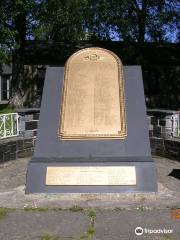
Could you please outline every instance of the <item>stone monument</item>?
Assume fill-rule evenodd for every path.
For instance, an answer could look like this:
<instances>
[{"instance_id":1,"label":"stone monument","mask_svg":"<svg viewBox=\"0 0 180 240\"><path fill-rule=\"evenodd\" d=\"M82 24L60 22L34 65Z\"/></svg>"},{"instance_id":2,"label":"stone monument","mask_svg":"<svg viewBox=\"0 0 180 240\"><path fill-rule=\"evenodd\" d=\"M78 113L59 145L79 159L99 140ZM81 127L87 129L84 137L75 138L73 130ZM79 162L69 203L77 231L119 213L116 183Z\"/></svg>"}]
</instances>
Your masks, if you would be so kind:
<instances>
[{"instance_id":1,"label":"stone monument","mask_svg":"<svg viewBox=\"0 0 180 240\"><path fill-rule=\"evenodd\" d=\"M140 66L123 66L120 60L115 54L108 50L100 48L86 48L75 53L68 59L65 68L61 67L50 67L47 69L41 107L37 141L35 149L34 155L28 166L27 175L26 193L49 192L84 192L88 193L111 192L142 192L157 191L154 161L151 158L150 150L146 116L146 111L143 91L142 76Z\"/></svg>"}]
</instances>

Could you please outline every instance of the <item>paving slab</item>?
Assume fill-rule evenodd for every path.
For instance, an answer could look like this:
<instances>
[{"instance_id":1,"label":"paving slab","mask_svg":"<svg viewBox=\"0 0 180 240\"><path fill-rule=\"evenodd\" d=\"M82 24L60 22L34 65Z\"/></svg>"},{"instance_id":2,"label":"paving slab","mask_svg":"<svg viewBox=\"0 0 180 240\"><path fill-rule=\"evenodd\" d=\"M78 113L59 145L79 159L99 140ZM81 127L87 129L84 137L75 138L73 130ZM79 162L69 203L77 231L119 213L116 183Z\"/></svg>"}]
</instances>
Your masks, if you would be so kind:
<instances>
[{"instance_id":1,"label":"paving slab","mask_svg":"<svg viewBox=\"0 0 180 240\"><path fill-rule=\"evenodd\" d=\"M36 240L53 239L66 240L64 239L78 240L82 239L89 240L132 240L143 239L141 240L149 239L153 240L157 239L164 240L180 240L180 219L172 219L170 210L140 210L102 209L95 209L96 216L93 223L94 232L90 235L86 235L91 227L92 229L92 222L86 210L78 212L74 212L67 210L62 210L32 211L16 210L7 214L8 215L0 219L0 240ZM135 235L135 229L140 226L143 230L143 234L140 236ZM159 233L156 231L164 231L164 233ZM45 238L48 234L49 238Z\"/></svg>"},{"instance_id":2,"label":"paving slab","mask_svg":"<svg viewBox=\"0 0 180 240\"><path fill-rule=\"evenodd\" d=\"M102 207L106 208L123 207L129 209L133 209L139 206L145 206L153 208L164 208L171 207L180 206L180 179L171 176L173 169L180 169L180 162L175 161L165 158L158 157L154 157L155 162L157 170L158 182L158 193L121 193L113 194L115 193L107 194L109 193L93 194L80 194L76 193L60 194L25 194L25 188L27 163L31 159L27 158L19 159L15 161L8 162L0 165L0 177L1 181L0 188L0 207L19 208L24 208L24 206L41 207L55 207L68 208L74 205L78 205L85 208L92 207Z\"/></svg>"},{"instance_id":3,"label":"paving slab","mask_svg":"<svg viewBox=\"0 0 180 240\"><path fill-rule=\"evenodd\" d=\"M172 170L180 170L180 162L174 161L166 158L154 157L157 170L158 180L158 193L100 194L33 194L25 195L25 189L26 171L29 158L20 159L2 164L0 164L0 177L1 181L0 188L0 210L7 212L4 216L0 213L0 240L81 240L140 240L180 240L180 219L176 219L172 218L172 209L180 208L180 181L179 177L172 174ZM140 237L135 234L135 227L141 227L144 232ZM164 231L164 229L174 231L171 233L154 233L153 230L157 230ZM96 215L95 220L87 213L93 209ZM145 233L149 229L152 233Z\"/></svg>"},{"instance_id":4,"label":"paving slab","mask_svg":"<svg viewBox=\"0 0 180 240\"><path fill-rule=\"evenodd\" d=\"M173 220L171 217L170 210L159 210L152 210L104 210L99 213L97 211L96 226L96 238L99 239L108 240L112 239L117 240L123 239L121 240L146 239L152 239L150 240L159 239L165 240L168 239L175 239L180 240L180 220ZM172 233L167 234L165 233L145 233L145 229L156 230L172 230ZM140 236L135 235L135 229L138 227L143 228L144 233Z\"/></svg>"},{"instance_id":5,"label":"paving slab","mask_svg":"<svg viewBox=\"0 0 180 240\"><path fill-rule=\"evenodd\" d=\"M14 211L8 214L7 216L0 220L0 240L11 240L20 239L24 240L37 239L37 240L42 239L43 236L48 235L54 236L58 236L62 238L71 239L73 237L78 239L83 233L87 231L89 224L89 220L85 213L80 212L60 211L44 211L46 212L38 211L34 212L26 211L18 211Z\"/></svg>"}]
</instances>

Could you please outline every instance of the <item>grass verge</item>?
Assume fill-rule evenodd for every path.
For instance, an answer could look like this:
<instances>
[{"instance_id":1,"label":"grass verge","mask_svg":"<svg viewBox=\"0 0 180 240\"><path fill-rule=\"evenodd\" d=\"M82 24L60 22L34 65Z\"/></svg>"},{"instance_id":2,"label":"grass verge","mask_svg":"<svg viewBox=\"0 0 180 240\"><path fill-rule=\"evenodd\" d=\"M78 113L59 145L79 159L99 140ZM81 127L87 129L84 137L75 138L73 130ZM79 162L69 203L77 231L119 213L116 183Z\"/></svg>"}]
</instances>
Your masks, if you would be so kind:
<instances>
[{"instance_id":1,"label":"grass verge","mask_svg":"<svg viewBox=\"0 0 180 240\"><path fill-rule=\"evenodd\" d=\"M14 209L6 208L0 207L0 219L1 219L7 216L9 212L16 210Z\"/></svg>"}]
</instances>

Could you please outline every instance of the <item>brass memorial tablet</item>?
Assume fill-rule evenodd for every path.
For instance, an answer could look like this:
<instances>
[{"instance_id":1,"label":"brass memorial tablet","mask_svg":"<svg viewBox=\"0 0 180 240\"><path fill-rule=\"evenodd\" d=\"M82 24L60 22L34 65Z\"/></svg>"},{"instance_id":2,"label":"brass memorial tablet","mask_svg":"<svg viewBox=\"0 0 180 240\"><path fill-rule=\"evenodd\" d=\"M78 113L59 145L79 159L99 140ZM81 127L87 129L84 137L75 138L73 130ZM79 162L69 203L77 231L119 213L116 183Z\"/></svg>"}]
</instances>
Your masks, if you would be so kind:
<instances>
[{"instance_id":1,"label":"brass memorial tablet","mask_svg":"<svg viewBox=\"0 0 180 240\"><path fill-rule=\"evenodd\" d=\"M46 176L46 185L87 185L102 185L136 185L136 171L134 166L90 166L92 167L86 166L62 166L58 167L47 167Z\"/></svg>"},{"instance_id":2,"label":"brass memorial tablet","mask_svg":"<svg viewBox=\"0 0 180 240\"><path fill-rule=\"evenodd\" d=\"M59 131L59 137L64 140L79 140L102 139L123 139L127 136L125 112L124 93L124 82L122 64L119 58L113 52L100 48L88 48L79 51L72 55L68 60L66 64L65 70L63 92L61 107L61 113Z\"/></svg>"}]
</instances>

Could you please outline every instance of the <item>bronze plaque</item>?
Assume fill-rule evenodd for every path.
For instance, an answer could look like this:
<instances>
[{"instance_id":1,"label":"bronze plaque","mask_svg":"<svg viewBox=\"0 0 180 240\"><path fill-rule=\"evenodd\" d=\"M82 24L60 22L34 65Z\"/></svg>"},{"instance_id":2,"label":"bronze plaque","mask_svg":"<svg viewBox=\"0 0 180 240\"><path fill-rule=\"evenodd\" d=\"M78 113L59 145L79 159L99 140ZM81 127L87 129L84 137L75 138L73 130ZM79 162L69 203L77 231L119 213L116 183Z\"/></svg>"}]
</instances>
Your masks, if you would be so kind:
<instances>
[{"instance_id":1,"label":"bronze plaque","mask_svg":"<svg viewBox=\"0 0 180 240\"><path fill-rule=\"evenodd\" d=\"M123 139L127 136L125 112L124 93L124 84L122 64L119 58L113 53L107 50L99 48L88 48L79 51L72 55L68 60L65 67L65 71L61 112L59 132L59 138L66 140L75 140L106 139Z\"/></svg>"},{"instance_id":2,"label":"bronze plaque","mask_svg":"<svg viewBox=\"0 0 180 240\"><path fill-rule=\"evenodd\" d=\"M65 166L61 167L47 167L46 176L46 185L101 185L136 185L136 174L135 167L133 166L98 166L94 167L84 166Z\"/></svg>"}]
</instances>

